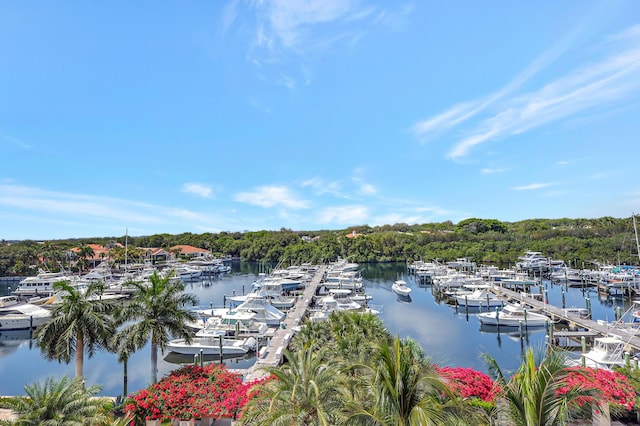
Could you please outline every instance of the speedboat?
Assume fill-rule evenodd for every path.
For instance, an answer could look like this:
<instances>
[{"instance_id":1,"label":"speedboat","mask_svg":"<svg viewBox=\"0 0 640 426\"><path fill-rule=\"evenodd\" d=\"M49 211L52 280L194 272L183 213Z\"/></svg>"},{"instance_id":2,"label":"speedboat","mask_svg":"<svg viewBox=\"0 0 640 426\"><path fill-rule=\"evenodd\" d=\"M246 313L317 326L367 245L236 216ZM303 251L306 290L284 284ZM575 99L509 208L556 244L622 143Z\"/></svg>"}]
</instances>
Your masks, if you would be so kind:
<instances>
[{"instance_id":1,"label":"speedboat","mask_svg":"<svg viewBox=\"0 0 640 426\"><path fill-rule=\"evenodd\" d=\"M5 296L0 299L0 330L26 330L36 328L48 322L51 318L51 311L34 304L20 302L16 296Z\"/></svg>"},{"instance_id":2,"label":"speedboat","mask_svg":"<svg viewBox=\"0 0 640 426\"><path fill-rule=\"evenodd\" d=\"M465 294L457 294L456 297L457 304L461 306L476 307L488 308L495 307L500 307L503 305L503 301L497 297L494 293L488 291L488 286L482 286L474 289L471 293Z\"/></svg>"},{"instance_id":3,"label":"speedboat","mask_svg":"<svg viewBox=\"0 0 640 426\"><path fill-rule=\"evenodd\" d=\"M257 340L251 336L244 339L233 339L223 336L224 332L207 332L203 331L199 332L191 339L191 343L187 343L185 339L174 339L167 343L166 347L171 351L179 354L192 355L200 354L207 355L240 356L244 355L251 351L256 351Z\"/></svg>"},{"instance_id":4,"label":"speedboat","mask_svg":"<svg viewBox=\"0 0 640 426\"><path fill-rule=\"evenodd\" d=\"M404 280L397 280L393 283L392 287L392 291L401 296L408 296L411 292L411 288L409 288Z\"/></svg>"},{"instance_id":5,"label":"speedboat","mask_svg":"<svg viewBox=\"0 0 640 426\"><path fill-rule=\"evenodd\" d=\"M625 363L624 355L625 351L625 342L615 336L595 337L592 349L583 354L577 355L572 354L570 358L567 359L566 364L570 366L581 366L583 365L587 367L611 370L615 366L623 366Z\"/></svg>"},{"instance_id":6,"label":"speedboat","mask_svg":"<svg viewBox=\"0 0 640 426\"><path fill-rule=\"evenodd\" d=\"M517 303L514 304L510 303L505 305L502 309L497 309L490 312L479 313L477 317L481 324L488 325L515 327L523 326L526 327L539 327L547 325L551 320L545 315L527 309L523 306Z\"/></svg>"}]
</instances>

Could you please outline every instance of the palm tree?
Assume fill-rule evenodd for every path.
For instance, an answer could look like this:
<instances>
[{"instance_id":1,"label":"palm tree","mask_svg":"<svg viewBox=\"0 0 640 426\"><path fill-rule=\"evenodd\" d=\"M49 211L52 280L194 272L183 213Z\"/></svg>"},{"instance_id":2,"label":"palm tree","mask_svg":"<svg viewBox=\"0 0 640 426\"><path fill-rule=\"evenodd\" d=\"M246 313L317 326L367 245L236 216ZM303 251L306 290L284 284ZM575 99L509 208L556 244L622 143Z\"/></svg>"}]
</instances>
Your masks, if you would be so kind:
<instances>
[{"instance_id":1,"label":"palm tree","mask_svg":"<svg viewBox=\"0 0 640 426\"><path fill-rule=\"evenodd\" d=\"M67 280L54 284L54 289L59 290L62 294L60 303L55 305L52 311L52 319L41 327L37 332L36 338L42 351L48 358L67 363L71 361L71 355L75 353L75 377L79 379L83 376L84 354L86 348L88 355L92 357L96 349L107 347L107 339L115 332L115 326L111 314L115 307L115 300L101 300L103 288L102 283L91 283L84 292L72 286Z\"/></svg>"},{"instance_id":2,"label":"palm tree","mask_svg":"<svg viewBox=\"0 0 640 426\"><path fill-rule=\"evenodd\" d=\"M570 389L561 395L558 391L565 386L565 379L568 373L564 365L563 355L551 350L541 362L536 362L533 349L529 347L524 356L523 362L519 368L508 381L493 358L485 356L492 373L503 388L503 397L506 402L507 410L502 410L498 414L504 416L508 416L511 424L522 426L538 426L565 425L570 419L570 410L577 400L588 402L595 395L595 391L576 387Z\"/></svg>"},{"instance_id":3,"label":"palm tree","mask_svg":"<svg viewBox=\"0 0 640 426\"><path fill-rule=\"evenodd\" d=\"M81 245L83 246L79 247L77 255L80 260L81 271L82 270L84 270L87 264L88 258L92 257L96 254L95 253L92 247L88 245Z\"/></svg>"},{"instance_id":4,"label":"palm tree","mask_svg":"<svg viewBox=\"0 0 640 426\"><path fill-rule=\"evenodd\" d=\"M24 386L26 397L18 397L3 400L3 406L13 411L18 417L16 421L10 424L23 426L38 425L111 425L113 420L107 409L108 401L104 399L95 397L100 390L100 386L92 386L85 389L83 382L78 379L71 379L64 375L59 381L51 377L45 380L44 385L37 383Z\"/></svg>"},{"instance_id":5,"label":"palm tree","mask_svg":"<svg viewBox=\"0 0 640 426\"><path fill-rule=\"evenodd\" d=\"M283 350L287 362L283 366L266 368L266 371L271 374L274 379L259 385L257 393L249 402L240 420L240 424L247 425L330 425L339 424L345 399L341 392L344 387L336 366L326 362L316 351L300 351L294 352Z\"/></svg>"},{"instance_id":6,"label":"palm tree","mask_svg":"<svg viewBox=\"0 0 640 426\"><path fill-rule=\"evenodd\" d=\"M157 355L158 349L164 351L168 342L173 338L184 338L189 342L193 335L192 330L185 323L196 320L195 314L185 307L198 304L198 297L189 293L184 293L184 285L181 281L172 279L172 274L163 277L154 272L149 278L149 283L131 282L135 288L135 292L130 303L126 304L120 312L121 319L130 322L119 332L119 337L126 348L134 348L138 350L145 346L150 340L151 344L151 383L157 383Z\"/></svg>"},{"instance_id":7,"label":"palm tree","mask_svg":"<svg viewBox=\"0 0 640 426\"><path fill-rule=\"evenodd\" d=\"M453 396L448 386L438 374L417 343L409 339L403 340L396 338L391 344L381 343L374 355L373 364L368 367L370 373L363 376L363 384L369 391L360 395L350 404L347 424L365 425L398 426L458 424L472 424L476 422L473 417L471 411L467 411ZM363 366L355 366L363 371Z\"/></svg>"}]
</instances>

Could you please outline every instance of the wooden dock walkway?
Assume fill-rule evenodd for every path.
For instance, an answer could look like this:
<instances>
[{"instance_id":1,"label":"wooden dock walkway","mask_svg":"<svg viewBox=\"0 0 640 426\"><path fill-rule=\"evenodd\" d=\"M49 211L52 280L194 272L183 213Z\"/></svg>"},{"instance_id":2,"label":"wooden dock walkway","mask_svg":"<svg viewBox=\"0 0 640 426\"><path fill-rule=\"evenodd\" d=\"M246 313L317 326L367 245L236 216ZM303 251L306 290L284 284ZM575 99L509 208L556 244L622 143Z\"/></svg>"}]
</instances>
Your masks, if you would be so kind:
<instances>
[{"instance_id":1,"label":"wooden dock walkway","mask_svg":"<svg viewBox=\"0 0 640 426\"><path fill-rule=\"evenodd\" d=\"M502 287L498 284L493 284L490 290L494 293L511 301L516 301L522 304L541 311L548 315L554 321L562 321L566 322L573 328L581 328L593 335L605 336L608 335L614 335L618 337L626 343L629 352L640 352L640 334L627 331L622 327L614 327L609 324L602 324L596 321L569 314L564 309L524 295L518 292ZM636 328L630 331L639 331L640 329Z\"/></svg>"},{"instance_id":2,"label":"wooden dock walkway","mask_svg":"<svg viewBox=\"0 0 640 426\"><path fill-rule=\"evenodd\" d=\"M262 367L274 367L280 365L283 357L282 351L287 348L295 332L295 327L299 325L307 313L317 289L324 277L327 267L326 265L321 265L317 269L310 281L306 285L303 293L296 302L293 308L289 310L281 327L275 330L274 334L269 340L266 347L266 351L262 357L258 357L255 364L247 370L244 371L244 382L250 382L262 378L267 374Z\"/></svg>"}]
</instances>

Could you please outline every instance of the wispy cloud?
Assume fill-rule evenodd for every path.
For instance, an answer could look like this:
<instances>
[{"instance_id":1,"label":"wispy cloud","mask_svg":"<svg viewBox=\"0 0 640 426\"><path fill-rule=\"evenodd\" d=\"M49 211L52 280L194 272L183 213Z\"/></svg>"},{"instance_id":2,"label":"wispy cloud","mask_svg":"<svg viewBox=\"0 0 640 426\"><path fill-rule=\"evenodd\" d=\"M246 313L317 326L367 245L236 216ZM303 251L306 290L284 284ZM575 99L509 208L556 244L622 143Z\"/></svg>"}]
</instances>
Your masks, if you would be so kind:
<instances>
[{"instance_id":1,"label":"wispy cloud","mask_svg":"<svg viewBox=\"0 0 640 426\"><path fill-rule=\"evenodd\" d=\"M347 198L345 194L342 192L342 188L341 184L337 181L328 181L321 178L316 177L314 178L308 179L299 184L304 188L311 188L315 195L321 196L327 194L332 195L338 198Z\"/></svg>"},{"instance_id":2,"label":"wispy cloud","mask_svg":"<svg viewBox=\"0 0 640 426\"><path fill-rule=\"evenodd\" d=\"M608 106L617 101L638 96L640 78L640 26L635 26L611 37L601 46L606 52L604 59L593 60L588 63L575 68L570 72L532 92L521 94L512 94L528 80L562 54L571 44L573 36L544 54L522 73L501 90L480 100L462 103L431 118L415 124L412 128L413 133L422 141L461 125L472 118L491 109L491 113L466 131L467 136L457 142L448 153L449 158L458 159L467 155L471 149L487 141L525 132L538 127L597 107Z\"/></svg>"},{"instance_id":3,"label":"wispy cloud","mask_svg":"<svg viewBox=\"0 0 640 426\"><path fill-rule=\"evenodd\" d=\"M230 28L232 23L244 30L249 26L253 28L253 34L246 60L260 70L261 78L292 90L299 87L301 81L305 86L311 83L312 70L308 68L308 58L312 55L325 52L337 46L349 49L357 45L371 30L401 26L402 18L411 13L411 8L394 6L399 12L388 13L378 6L370 6L359 0L307 0L301 1L279 0L255 1L250 3L255 16L255 22L246 22L240 25L236 5L233 4L226 8L221 24L223 28ZM287 67L287 72L282 74L281 67L275 70L274 64Z\"/></svg>"},{"instance_id":4,"label":"wispy cloud","mask_svg":"<svg viewBox=\"0 0 640 426\"><path fill-rule=\"evenodd\" d=\"M182 191L188 193L197 195L203 198L213 198L213 191L211 187L200 183L185 183L182 187Z\"/></svg>"},{"instance_id":5,"label":"wispy cloud","mask_svg":"<svg viewBox=\"0 0 640 426\"><path fill-rule=\"evenodd\" d=\"M322 224L334 223L339 224L361 224L366 223L369 215L368 207L360 205L349 205L351 206L328 207L320 210L318 217L318 222Z\"/></svg>"},{"instance_id":6,"label":"wispy cloud","mask_svg":"<svg viewBox=\"0 0 640 426\"><path fill-rule=\"evenodd\" d=\"M548 187L552 184L550 183L534 183L526 185L513 187L512 189L516 191L525 191L542 189L543 188Z\"/></svg>"},{"instance_id":7,"label":"wispy cloud","mask_svg":"<svg viewBox=\"0 0 640 426\"><path fill-rule=\"evenodd\" d=\"M23 141L15 137L5 134L0 133L0 142L10 144L26 150L31 149L31 146L29 145Z\"/></svg>"},{"instance_id":8,"label":"wispy cloud","mask_svg":"<svg viewBox=\"0 0 640 426\"><path fill-rule=\"evenodd\" d=\"M152 212L158 212L166 210L157 206L152 206L148 204L113 198L51 191L30 187L15 185L0 185L0 204L12 208L18 208L24 211L31 211L38 212L44 215L63 215L71 217L82 217L86 218L119 220L123 223L134 222L147 222L156 223L160 222L159 215Z\"/></svg>"},{"instance_id":9,"label":"wispy cloud","mask_svg":"<svg viewBox=\"0 0 640 426\"><path fill-rule=\"evenodd\" d=\"M492 168L489 167L481 169L481 173L484 174L495 174L504 173L508 171L508 169L502 168Z\"/></svg>"},{"instance_id":10,"label":"wispy cloud","mask_svg":"<svg viewBox=\"0 0 640 426\"><path fill-rule=\"evenodd\" d=\"M302 1L275 0L259 4L265 7L263 12L267 17L258 40L262 43L277 43L289 49L301 49L309 40L308 32L312 26L334 22L351 23L365 18L373 12L370 8L361 6L359 1L346 0L342 1L312 0Z\"/></svg>"},{"instance_id":11,"label":"wispy cloud","mask_svg":"<svg viewBox=\"0 0 640 426\"><path fill-rule=\"evenodd\" d=\"M235 194L234 198L236 201L267 208L274 207L284 207L294 209L303 209L308 207L309 201L297 199L290 189L285 186L270 185L272 186L263 186L258 188L252 192L243 192Z\"/></svg>"}]
</instances>

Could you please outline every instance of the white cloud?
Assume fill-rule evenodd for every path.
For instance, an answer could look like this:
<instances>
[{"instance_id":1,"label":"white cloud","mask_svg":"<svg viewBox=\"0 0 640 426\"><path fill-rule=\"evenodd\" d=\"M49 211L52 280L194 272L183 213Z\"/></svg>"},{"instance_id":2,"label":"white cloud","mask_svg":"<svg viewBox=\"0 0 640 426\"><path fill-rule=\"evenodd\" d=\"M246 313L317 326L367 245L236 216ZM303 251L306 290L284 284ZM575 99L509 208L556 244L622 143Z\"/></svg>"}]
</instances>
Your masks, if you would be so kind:
<instances>
[{"instance_id":1,"label":"white cloud","mask_svg":"<svg viewBox=\"0 0 640 426\"><path fill-rule=\"evenodd\" d=\"M480 170L482 174L493 174L504 173L508 171L508 169L500 168L484 168Z\"/></svg>"},{"instance_id":2,"label":"white cloud","mask_svg":"<svg viewBox=\"0 0 640 426\"><path fill-rule=\"evenodd\" d=\"M366 223L369 213L367 207L360 205L349 205L351 206L330 207L322 209L319 213L318 218L318 222L322 224L334 223L341 224L361 224Z\"/></svg>"},{"instance_id":3,"label":"white cloud","mask_svg":"<svg viewBox=\"0 0 640 426\"><path fill-rule=\"evenodd\" d=\"M377 193L377 189L374 185L366 183L362 183L360 187L360 192L363 194L368 195L372 195Z\"/></svg>"},{"instance_id":4,"label":"white cloud","mask_svg":"<svg viewBox=\"0 0 640 426\"><path fill-rule=\"evenodd\" d=\"M279 206L294 209L303 209L308 207L308 202L304 200L298 200L295 197L287 187L283 186L271 185L273 186L263 186L258 188L252 192L242 192L235 195L234 198L237 201L267 208Z\"/></svg>"},{"instance_id":5,"label":"white cloud","mask_svg":"<svg viewBox=\"0 0 640 426\"><path fill-rule=\"evenodd\" d=\"M466 155L472 147L493 139L518 134L589 109L601 106L607 106L616 101L637 96L640 78L640 36L638 31L627 31L624 36L615 39L621 42L624 37L625 45L632 41L629 47L619 45L613 46L613 50L606 59L576 68L569 74L550 83L536 91L510 98L499 105L499 111L476 126L469 135L456 144L449 153L448 157L456 159Z\"/></svg>"},{"instance_id":6,"label":"white cloud","mask_svg":"<svg viewBox=\"0 0 640 426\"><path fill-rule=\"evenodd\" d=\"M347 198L342 192L340 183L336 181L326 181L320 178L314 178L308 179L299 184L302 187L308 187L312 189L315 195L322 195L329 194L339 198Z\"/></svg>"},{"instance_id":7,"label":"white cloud","mask_svg":"<svg viewBox=\"0 0 640 426\"><path fill-rule=\"evenodd\" d=\"M525 132L537 127L599 107L610 107L614 102L637 97L640 85L640 26L635 26L608 38L605 46L609 54L603 58L575 67L572 71L532 92L521 94L513 94L516 90L563 54L573 43L581 29L574 31L538 58L526 69L499 91L481 99L462 103L432 117L414 124L411 129L413 133L421 142L425 142L482 114L480 123L467 123L470 127L466 136L457 142L450 150L447 156L455 160L467 155L471 149L487 141Z\"/></svg>"},{"instance_id":8,"label":"white cloud","mask_svg":"<svg viewBox=\"0 0 640 426\"><path fill-rule=\"evenodd\" d=\"M547 187L551 185L550 183L534 183L526 185L513 187L512 189L518 191L536 190Z\"/></svg>"},{"instance_id":9,"label":"white cloud","mask_svg":"<svg viewBox=\"0 0 640 426\"><path fill-rule=\"evenodd\" d=\"M197 195L203 198L213 198L213 191L211 187L200 183L185 183L182 187L182 191L188 193Z\"/></svg>"},{"instance_id":10,"label":"white cloud","mask_svg":"<svg viewBox=\"0 0 640 426\"><path fill-rule=\"evenodd\" d=\"M351 21L361 19L367 16L366 9L359 8L359 2L347 0L341 1L315 0L298 1L280 0L275 0L264 3L268 6L268 20L270 27L280 44L287 48L297 48L305 44L305 34L309 27L319 24L328 23L334 21Z\"/></svg>"},{"instance_id":11,"label":"white cloud","mask_svg":"<svg viewBox=\"0 0 640 426\"><path fill-rule=\"evenodd\" d=\"M23 149L31 149L31 146L19 139L15 137L5 134L0 134L0 142L5 142L13 145Z\"/></svg>"}]
</instances>

